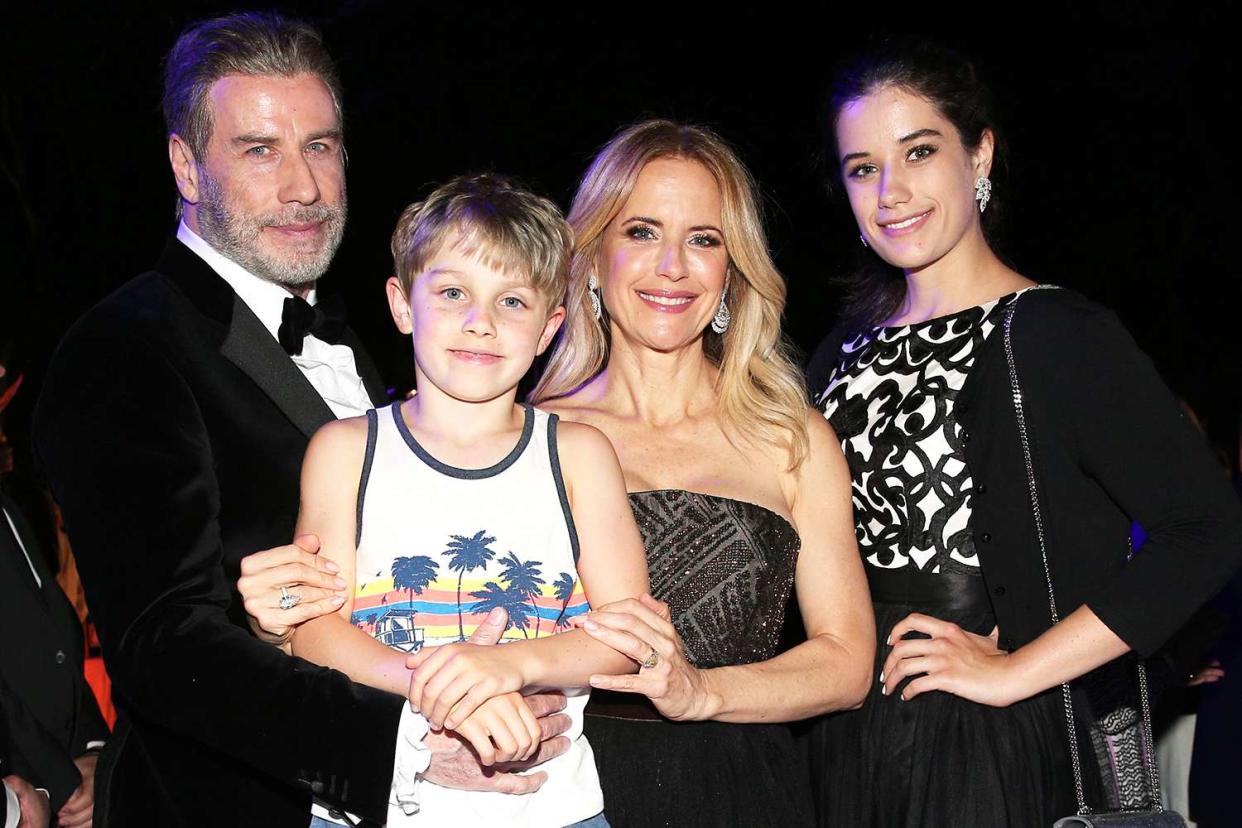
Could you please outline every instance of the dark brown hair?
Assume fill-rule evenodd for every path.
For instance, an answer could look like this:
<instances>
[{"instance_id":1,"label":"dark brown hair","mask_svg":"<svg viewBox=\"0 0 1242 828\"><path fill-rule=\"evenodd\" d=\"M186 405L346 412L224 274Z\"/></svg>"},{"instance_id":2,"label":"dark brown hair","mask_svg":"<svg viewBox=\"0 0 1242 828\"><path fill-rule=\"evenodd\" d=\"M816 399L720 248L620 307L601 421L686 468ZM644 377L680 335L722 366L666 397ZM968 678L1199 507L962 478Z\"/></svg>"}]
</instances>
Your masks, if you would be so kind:
<instances>
[{"instance_id":1,"label":"dark brown hair","mask_svg":"<svg viewBox=\"0 0 1242 828\"><path fill-rule=\"evenodd\" d=\"M992 182L1004 179L1004 144L995 119L991 93L979 77L973 63L950 48L921 39L890 39L850 61L836 76L829 97L826 129L827 157L838 177L840 173L836 129L838 118L846 105L885 87L899 87L927 100L954 126L966 150L975 151L986 130L994 135ZM842 280L847 290L843 317L851 328L858 329L874 325L893 315L905 297L906 283L902 271L889 265L871 251L864 251L863 260L854 272ZM998 241L1003 207L1004 186L994 186L987 210L981 217L986 240L993 245ZM837 189L835 177L829 180L830 189Z\"/></svg>"}]
</instances>

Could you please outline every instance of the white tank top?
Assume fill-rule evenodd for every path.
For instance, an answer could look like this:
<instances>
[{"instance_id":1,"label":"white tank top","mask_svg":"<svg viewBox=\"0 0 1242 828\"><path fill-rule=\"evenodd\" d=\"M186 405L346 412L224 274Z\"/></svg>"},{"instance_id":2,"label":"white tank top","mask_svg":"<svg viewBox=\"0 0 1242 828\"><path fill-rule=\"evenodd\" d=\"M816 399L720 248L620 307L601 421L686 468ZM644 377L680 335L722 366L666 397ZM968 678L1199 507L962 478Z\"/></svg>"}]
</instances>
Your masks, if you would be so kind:
<instances>
[{"instance_id":1,"label":"white tank top","mask_svg":"<svg viewBox=\"0 0 1242 828\"><path fill-rule=\"evenodd\" d=\"M522 436L506 458L486 469L462 469L446 465L429 454L410 433L397 403L368 413L368 442L358 497L356 581L352 622L389 647L413 653L425 645L452 643L470 635L494 605L505 606L511 619L501 643L545 637L567 629L569 618L590 611L576 572L578 541L561 473L556 440L557 417L527 406ZM528 795L459 791L424 782L419 785L420 811L409 818L396 806L390 808L388 826L514 826L518 828L560 828L602 812L603 800L591 749L582 733L582 716L590 688L567 688L570 750L539 767L549 776L538 792Z\"/></svg>"}]
</instances>

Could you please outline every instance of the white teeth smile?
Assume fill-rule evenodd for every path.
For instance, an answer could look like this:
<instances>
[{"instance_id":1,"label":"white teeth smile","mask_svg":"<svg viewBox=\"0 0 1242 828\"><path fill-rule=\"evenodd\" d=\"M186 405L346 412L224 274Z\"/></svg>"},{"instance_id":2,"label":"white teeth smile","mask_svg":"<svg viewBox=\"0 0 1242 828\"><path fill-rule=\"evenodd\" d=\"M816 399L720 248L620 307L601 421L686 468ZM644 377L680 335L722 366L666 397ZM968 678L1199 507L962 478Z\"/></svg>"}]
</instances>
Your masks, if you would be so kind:
<instances>
[{"instance_id":1,"label":"white teeth smile","mask_svg":"<svg viewBox=\"0 0 1242 828\"><path fill-rule=\"evenodd\" d=\"M688 304L693 301L693 297L668 297L639 292L640 297L644 299L661 305L672 306L678 306Z\"/></svg>"},{"instance_id":2,"label":"white teeth smile","mask_svg":"<svg viewBox=\"0 0 1242 828\"><path fill-rule=\"evenodd\" d=\"M924 213L912 217L906 220L896 223L885 225L886 228L891 229L903 229L916 223L927 215L929 213Z\"/></svg>"}]
</instances>

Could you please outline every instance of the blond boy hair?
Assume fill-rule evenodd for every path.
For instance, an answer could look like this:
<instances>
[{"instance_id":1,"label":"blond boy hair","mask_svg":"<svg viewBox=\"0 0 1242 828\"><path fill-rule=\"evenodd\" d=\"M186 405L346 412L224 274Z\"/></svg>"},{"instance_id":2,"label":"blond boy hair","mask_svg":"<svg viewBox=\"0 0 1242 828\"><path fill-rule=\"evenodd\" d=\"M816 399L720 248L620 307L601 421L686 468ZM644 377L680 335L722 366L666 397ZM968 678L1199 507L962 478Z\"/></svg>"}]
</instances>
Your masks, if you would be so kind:
<instances>
[{"instance_id":1,"label":"blond boy hair","mask_svg":"<svg viewBox=\"0 0 1242 828\"><path fill-rule=\"evenodd\" d=\"M465 255L477 257L486 266L526 279L548 303L548 311L564 304L573 234L560 209L550 200L526 190L512 180L500 175L488 173L456 177L433 191L425 200L409 205L400 215L391 243L395 274L408 297L414 280L445 242L457 237L453 246Z\"/></svg>"}]
</instances>

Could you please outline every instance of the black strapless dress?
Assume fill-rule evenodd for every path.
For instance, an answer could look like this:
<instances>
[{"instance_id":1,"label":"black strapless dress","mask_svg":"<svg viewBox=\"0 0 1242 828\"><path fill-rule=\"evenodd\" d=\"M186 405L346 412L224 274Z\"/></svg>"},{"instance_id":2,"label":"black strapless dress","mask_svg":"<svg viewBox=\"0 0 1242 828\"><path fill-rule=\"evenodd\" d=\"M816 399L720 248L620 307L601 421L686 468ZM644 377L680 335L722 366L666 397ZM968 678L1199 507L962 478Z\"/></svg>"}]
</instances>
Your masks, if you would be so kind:
<instances>
[{"instance_id":1,"label":"black strapless dress","mask_svg":"<svg viewBox=\"0 0 1242 828\"><path fill-rule=\"evenodd\" d=\"M658 715L643 696L595 691L586 710L585 730L595 755L605 799L605 812L613 828L648 828L652 826L808 826L813 823L808 770L786 725L707 722L669 722ZM677 490L634 492L629 498L646 546L653 595L669 604L690 663L702 668L751 663L771 658L776 653L800 543L796 530L784 519L763 507L726 498Z\"/></svg>"}]
</instances>

